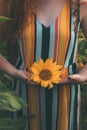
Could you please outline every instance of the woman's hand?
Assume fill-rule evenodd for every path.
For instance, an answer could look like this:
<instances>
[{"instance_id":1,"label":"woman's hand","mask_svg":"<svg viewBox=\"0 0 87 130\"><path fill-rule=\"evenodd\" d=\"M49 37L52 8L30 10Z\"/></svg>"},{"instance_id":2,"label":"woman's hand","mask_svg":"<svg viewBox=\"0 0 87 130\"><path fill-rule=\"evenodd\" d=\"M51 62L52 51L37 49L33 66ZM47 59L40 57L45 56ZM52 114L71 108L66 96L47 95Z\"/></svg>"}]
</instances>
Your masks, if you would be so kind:
<instances>
[{"instance_id":1,"label":"woman's hand","mask_svg":"<svg viewBox=\"0 0 87 130\"><path fill-rule=\"evenodd\" d=\"M36 83L30 79L32 75L30 72L23 70L17 70L14 77L24 82L28 85L37 85L37 83Z\"/></svg>"},{"instance_id":2,"label":"woman's hand","mask_svg":"<svg viewBox=\"0 0 87 130\"><path fill-rule=\"evenodd\" d=\"M63 85L66 84L64 85L69 84L80 84L86 82L87 82L87 63L84 68L77 74L69 75L68 78L64 79L60 82L60 85Z\"/></svg>"}]
</instances>

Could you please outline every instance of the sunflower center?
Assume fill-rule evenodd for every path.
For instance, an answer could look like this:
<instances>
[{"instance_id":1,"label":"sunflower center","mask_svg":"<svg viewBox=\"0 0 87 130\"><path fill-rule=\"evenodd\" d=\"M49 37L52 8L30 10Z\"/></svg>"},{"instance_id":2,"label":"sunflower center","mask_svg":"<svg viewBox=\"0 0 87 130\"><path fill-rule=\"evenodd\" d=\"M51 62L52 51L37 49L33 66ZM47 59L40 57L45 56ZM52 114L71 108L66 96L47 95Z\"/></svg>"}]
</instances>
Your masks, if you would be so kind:
<instances>
[{"instance_id":1,"label":"sunflower center","mask_svg":"<svg viewBox=\"0 0 87 130\"><path fill-rule=\"evenodd\" d=\"M45 69L41 71L39 75L42 80L47 80L51 79L52 74L51 74L50 70Z\"/></svg>"}]
</instances>

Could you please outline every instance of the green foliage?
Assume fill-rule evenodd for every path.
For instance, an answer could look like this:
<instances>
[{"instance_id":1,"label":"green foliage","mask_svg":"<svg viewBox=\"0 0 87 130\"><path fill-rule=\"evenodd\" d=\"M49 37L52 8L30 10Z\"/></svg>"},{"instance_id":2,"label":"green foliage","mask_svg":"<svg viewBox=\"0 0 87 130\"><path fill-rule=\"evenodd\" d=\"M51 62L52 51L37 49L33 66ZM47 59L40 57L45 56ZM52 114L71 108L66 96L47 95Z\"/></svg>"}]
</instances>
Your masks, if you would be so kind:
<instances>
[{"instance_id":1,"label":"green foliage","mask_svg":"<svg viewBox=\"0 0 87 130\"><path fill-rule=\"evenodd\" d=\"M26 122L33 118L33 116L29 116L31 117L22 117L15 119L8 118L4 118L0 119L0 130L24 130L26 126ZM4 121L4 125L3 123Z\"/></svg>"},{"instance_id":2,"label":"green foliage","mask_svg":"<svg viewBox=\"0 0 87 130\"><path fill-rule=\"evenodd\" d=\"M87 42L82 32L79 34L79 38L78 49L78 61L80 61L84 63L84 64L87 63Z\"/></svg>"},{"instance_id":3,"label":"green foliage","mask_svg":"<svg viewBox=\"0 0 87 130\"><path fill-rule=\"evenodd\" d=\"M3 118L4 119L0 119L0 130L24 130L26 125L26 119L24 118L15 119ZM3 124L4 121L4 126Z\"/></svg>"},{"instance_id":4,"label":"green foliage","mask_svg":"<svg viewBox=\"0 0 87 130\"><path fill-rule=\"evenodd\" d=\"M5 16L0 16L0 22L4 22L10 20L14 20L12 18L4 17Z\"/></svg>"},{"instance_id":5,"label":"green foliage","mask_svg":"<svg viewBox=\"0 0 87 130\"><path fill-rule=\"evenodd\" d=\"M80 117L81 121L80 123L81 127L81 130L87 130L87 83L83 84L81 86L81 113ZM78 52L78 61L82 62L83 64L87 63L87 41L84 36L82 32L79 34Z\"/></svg>"},{"instance_id":6,"label":"green foliage","mask_svg":"<svg viewBox=\"0 0 87 130\"><path fill-rule=\"evenodd\" d=\"M2 90L2 92L0 89L0 110L4 110L2 109L10 111L16 111L21 109L27 106L27 105L24 100L20 97L14 92L6 90Z\"/></svg>"}]
</instances>

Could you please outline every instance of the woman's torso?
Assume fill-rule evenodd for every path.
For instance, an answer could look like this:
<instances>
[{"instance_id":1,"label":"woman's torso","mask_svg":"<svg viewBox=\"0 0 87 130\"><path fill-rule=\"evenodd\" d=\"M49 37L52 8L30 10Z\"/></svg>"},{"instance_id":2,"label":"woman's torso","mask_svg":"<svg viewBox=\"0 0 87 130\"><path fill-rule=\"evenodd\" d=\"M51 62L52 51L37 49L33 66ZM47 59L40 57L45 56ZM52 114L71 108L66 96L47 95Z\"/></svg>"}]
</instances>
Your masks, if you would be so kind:
<instances>
[{"instance_id":1,"label":"woman's torso","mask_svg":"<svg viewBox=\"0 0 87 130\"><path fill-rule=\"evenodd\" d=\"M17 67L20 68L28 68L34 63L32 62L39 60L41 57L44 61L45 60L50 57L59 64L69 67L69 74L76 72L75 64L73 67L73 63L76 62L77 48L77 33L79 25L79 13L73 9L71 9L71 2L67 1L64 5L59 15L56 16L56 17L47 28L44 23L43 25L37 16L33 16L29 22L29 23L24 29L22 34L22 38L19 43L20 48L20 52L21 58L19 59ZM34 87L36 86L29 86L28 88L27 95L26 99L27 99L29 106L28 110L30 115L31 114L36 115L34 119L29 123L30 130L67 130L69 126L69 130L77 130L78 126L78 113L79 112L75 113L74 112L78 111L78 105L74 105L78 102L79 98L79 92L78 87L73 86L73 88L67 87L62 87L54 86L54 88L49 91L49 90L45 89L40 86ZM24 98L25 97L26 93L23 87L22 86Z\"/></svg>"}]
</instances>

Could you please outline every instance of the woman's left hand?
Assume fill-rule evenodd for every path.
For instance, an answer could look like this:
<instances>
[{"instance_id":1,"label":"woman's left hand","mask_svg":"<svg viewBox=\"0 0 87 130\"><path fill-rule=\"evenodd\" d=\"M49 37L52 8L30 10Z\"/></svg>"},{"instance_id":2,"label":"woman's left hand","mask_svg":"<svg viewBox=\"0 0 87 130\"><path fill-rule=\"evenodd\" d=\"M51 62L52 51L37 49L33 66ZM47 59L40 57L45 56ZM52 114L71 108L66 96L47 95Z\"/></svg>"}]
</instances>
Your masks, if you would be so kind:
<instances>
[{"instance_id":1,"label":"woman's left hand","mask_svg":"<svg viewBox=\"0 0 87 130\"><path fill-rule=\"evenodd\" d=\"M87 82L87 63L82 70L77 74L73 74L68 76L68 78L64 79L59 83L60 85L69 84L80 84L86 82Z\"/></svg>"}]
</instances>

